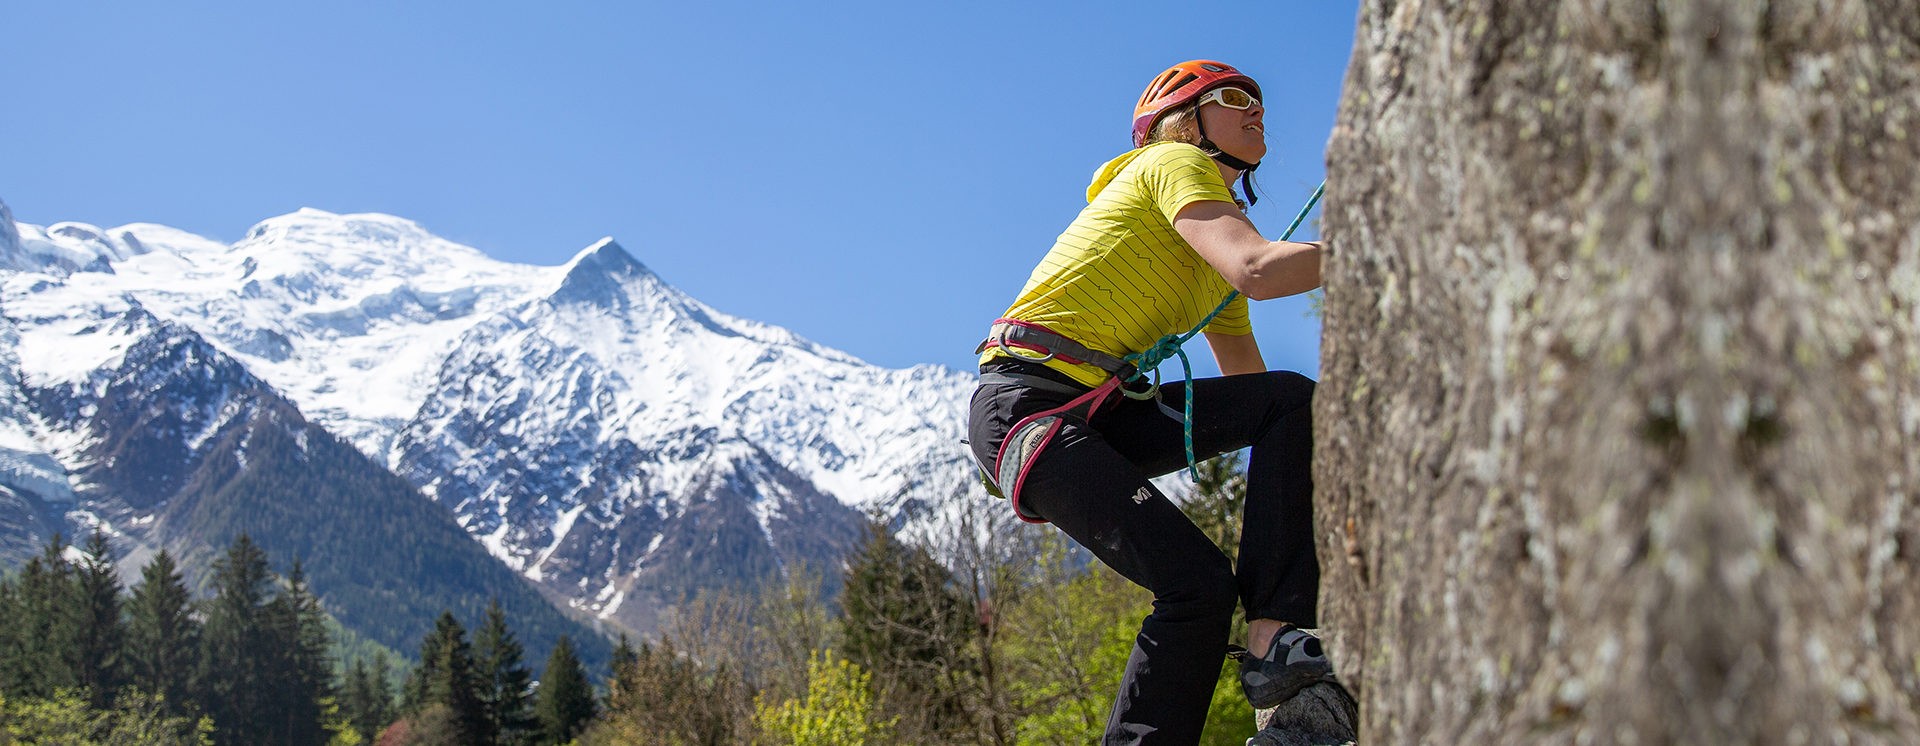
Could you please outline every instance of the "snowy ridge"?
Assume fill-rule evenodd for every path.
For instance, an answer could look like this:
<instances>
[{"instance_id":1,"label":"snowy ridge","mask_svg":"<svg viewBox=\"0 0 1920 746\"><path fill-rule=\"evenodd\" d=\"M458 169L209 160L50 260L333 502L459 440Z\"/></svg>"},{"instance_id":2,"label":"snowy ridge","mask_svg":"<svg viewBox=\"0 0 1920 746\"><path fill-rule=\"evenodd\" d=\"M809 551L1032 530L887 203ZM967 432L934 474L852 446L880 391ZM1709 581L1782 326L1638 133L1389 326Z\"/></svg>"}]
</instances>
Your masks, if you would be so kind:
<instances>
[{"instance_id":1,"label":"snowy ridge","mask_svg":"<svg viewBox=\"0 0 1920 746\"><path fill-rule=\"evenodd\" d=\"M14 358L0 358L0 449L20 445L56 456L84 451L76 433L36 432L27 419L7 415L8 380L33 388L88 385L98 371L117 369L133 337L115 321L135 311L191 329L297 405L303 413L437 499L491 553L577 607L605 616L635 614L636 598L671 599L721 552L750 567L819 562L858 532L858 515L877 515L906 530L928 530L948 517L940 503L972 480L960 442L969 377L943 368L882 369L774 326L722 314L673 288L612 239L599 240L556 268L501 263L395 216L304 210L263 221L230 246L162 226L142 224L103 229L70 222L43 228L0 221L0 250L29 265L0 273L0 335L17 334ZM685 543L674 531L715 531L711 549ZM216 428L225 413L204 411L187 419Z\"/></svg>"},{"instance_id":2,"label":"snowy ridge","mask_svg":"<svg viewBox=\"0 0 1920 746\"><path fill-rule=\"evenodd\" d=\"M20 377L19 336L12 323L0 315L0 488L24 489L51 503L72 504L73 496L65 470L47 449L39 435L40 427L26 398Z\"/></svg>"}]
</instances>

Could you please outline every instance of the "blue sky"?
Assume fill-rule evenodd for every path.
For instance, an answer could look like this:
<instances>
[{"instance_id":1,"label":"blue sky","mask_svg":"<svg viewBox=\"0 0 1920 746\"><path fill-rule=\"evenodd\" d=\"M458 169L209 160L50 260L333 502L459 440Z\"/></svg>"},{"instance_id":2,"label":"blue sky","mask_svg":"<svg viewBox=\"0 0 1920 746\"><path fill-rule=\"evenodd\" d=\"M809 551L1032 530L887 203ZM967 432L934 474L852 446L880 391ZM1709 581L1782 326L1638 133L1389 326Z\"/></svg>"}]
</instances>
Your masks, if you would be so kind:
<instances>
[{"instance_id":1,"label":"blue sky","mask_svg":"<svg viewBox=\"0 0 1920 746\"><path fill-rule=\"evenodd\" d=\"M162 223L231 242L257 221L301 208L396 214L506 261L556 265L601 236L611 235L668 281L721 311L779 325L884 366L936 363L969 370L972 347L1080 206L1092 170L1127 147L1130 107L1149 78L1177 60L1224 59L1260 79L1266 95L1269 147L1253 222L1276 239L1324 172L1324 153L1353 39L1357 3L1290 0L1147 2L716 2L694 3L8 2L0 34L6 105L0 108L0 195L21 222ZM1270 367L1317 371L1319 327L1299 298L1255 303L1255 327ZM1203 341L1190 345L1198 374L1214 371Z\"/></svg>"}]
</instances>

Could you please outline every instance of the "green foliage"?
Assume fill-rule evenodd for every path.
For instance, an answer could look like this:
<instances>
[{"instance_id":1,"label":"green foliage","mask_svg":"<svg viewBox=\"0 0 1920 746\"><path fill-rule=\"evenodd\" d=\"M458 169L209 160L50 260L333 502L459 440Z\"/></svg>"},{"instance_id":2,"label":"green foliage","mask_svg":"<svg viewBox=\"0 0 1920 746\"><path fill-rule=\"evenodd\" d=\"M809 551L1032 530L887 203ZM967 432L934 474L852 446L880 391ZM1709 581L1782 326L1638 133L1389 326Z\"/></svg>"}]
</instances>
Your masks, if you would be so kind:
<instances>
[{"instance_id":1,"label":"green foliage","mask_svg":"<svg viewBox=\"0 0 1920 746\"><path fill-rule=\"evenodd\" d=\"M1041 543L1042 551L1035 559L1035 588L1004 610L1009 630L1004 634L1014 707L1026 716L1017 724L1017 743L1037 745L1086 741L1102 730L1141 619L1151 611L1151 595L1103 567L1083 571L1064 540L1054 537Z\"/></svg>"},{"instance_id":2,"label":"green foliage","mask_svg":"<svg viewBox=\"0 0 1920 746\"><path fill-rule=\"evenodd\" d=\"M334 698L333 665L330 655L331 643L326 624L326 617L307 585L302 564L296 560L288 575L286 588L268 607L272 636L277 648L275 707L283 724L281 732L287 743L316 744L327 741L327 710Z\"/></svg>"},{"instance_id":3,"label":"green foliage","mask_svg":"<svg viewBox=\"0 0 1920 746\"><path fill-rule=\"evenodd\" d=\"M355 659L348 670L341 696L341 708L347 731L354 732L362 742L372 743L386 726L392 722L395 714L387 660L383 654L374 657L375 664L369 665L365 659Z\"/></svg>"},{"instance_id":4,"label":"green foliage","mask_svg":"<svg viewBox=\"0 0 1920 746\"><path fill-rule=\"evenodd\" d=\"M423 497L413 486L325 431L299 423L299 414L289 411L275 415L289 426L241 428L220 437L237 439L207 447L208 459L162 516L174 534L208 546L223 546L242 533L273 549L276 556L309 558L305 570L312 588L333 615L387 649L408 652L430 630L441 609L451 609L460 620L480 620L490 599L497 599L524 643L544 650L561 634L571 634L583 659L604 663L609 643L558 611L512 570L491 559L444 508ZM233 453L245 451L248 468L241 469Z\"/></svg>"},{"instance_id":5,"label":"green foliage","mask_svg":"<svg viewBox=\"0 0 1920 746\"><path fill-rule=\"evenodd\" d=\"M481 683L464 629L450 611L443 611L432 632L421 643L420 662L407 683L406 711L417 714L436 707L444 711L444 724L435 729L450 729L447 734L461 743L480 743L485 737L484 717L479 692Z\"/></svg>"},{"instance_id":6,"label":"green foliage","mask_svg":"<svg viewBox=\"0 0 1920 746\"><path fill-rule=\"evenodd\" d=\"M891 742L898 717L882 718L876 710L871 684L871 675L849 660L837 659L830 651L811 658L808 667L808 687L804 699L791 699L775 703L756 698L754 721L759 734L765 743L783 746L858 746Z\"/></svg>"},{"instance_id":7,"label":"green foliage","mask_svg":"<svg viewBox=\"0 0 1920 746\"><path fill-rule=\"evenodd\" d=\"M965 696L978 688L978 670L971 647L975 610L955 589L950 573L923 549L902 543L883 527L875 525L865 546L848 564L842 594L841 640L846 658L872 673L884 706L905 716L903 738L918 742L944 741L972 729L971 710Z\"/></svg>"},{"instance_id":8,"label":"green foliage","mask_svg":"<svg viewBox=\"0 0 1920 746\"><path fill-rule=\"evenodd\" d=\"M84 558L76 569L74 600L70 617L74 620L73 644L67 652L72 656L68 663L78 686L87 693L90 704L96 708L107 707L124 679L123 645L125 629L121 614L121 587L115 573L113 553L106 534L97 528L90 537L84 551Z\"/></svg>"},{"instance_id":9,"label":"green foliage","mask_svg":"<svg viewBox=\"0 0 1920 746\"><path fill-rule=\"evenodd\" d=\"M269 637L266 603L271 576L265 553L242 534L214 566L215 596L210 600L204 629L201 664L206 690L203 699L220 730L218 740L222 744L264 743L270 736L266 723L273 720L270 694L275 652Z\"/></svg>"},{"instance_id":10,"label":"green foliage","mask_svg":"<svg viewBox=\"0 0 1920 746\"><path fill-rule=\"evenodd\" d=\"M213 724L209 718L197 719L167 714L168 709L158 698L133 690L125 690L114 708L100 709L90 706L82 694L72 690L62 690L46 698L13 699L0 695L0 743L37 743L73 746L119 746L123 744L140 744L144 746L203 746L212 743Z\"/></svg>"},{"instance_id":11,"label":"green foliage","mask_svg":"<svg viewBox=\"0 0 1920 746\"><path fill-rule=\"evenodd\" d=\"M192 615L192 603L183 578L169 553L162 549L143 570L141 584L136 586L127 605L128 618L125 656L130 686L157 694L170 715L184 716L193 711L193 695L198 685L195 662L200 644L200 624Z\"/></svg>"},{"instance_id":12,"label":"green foliage","mask_svg":"<svg viewBox=\"0 0 1920 746\"><path fill-rule=\"evenodd\" d=\"M471 746L473 741L464 739L459 733L461 728L459 716L444 704L433 703L390 726L380 737L378 743L382 746Z\"/></svg>"},{"instance_id":13,"label":"green foliage","mask_svg":"<svg viewBox=\"0 0 1920 746\"><path fill-rule=\"evenodd\" d=\"M556 643L547 661L536 697L535 712L541 727L542 742L552 744L565 743L571 740L583 730L595 716L597 708L593 691L581 662L574 652L570 639L563 635Z\"/></svg>"},{"instance_id":14,"label":"green foliage","mask_svg":"<svg viewBox=\"0 0 1920 746\"><path fill-rule=\"evenodd\" d=\"M1151 594L1102 566L1082 569L1064 539L1050 536L1033 562L1032 587L1005 610L1008 628L1004 635L1014 709L1023 715L1017 726L1016 742L1035 745L1084 742L1102 730L1143 618L1151 612ZM1234 667L1223 663L1222 676L1217 682L1202 743L1241 745L1252 735L1252 710L1240 693Z\"/></svg>"},{"instance_id":15,"label":"green foliage","mask_svg":"<svg viewBox=\"0 0 1920 746\"><path fill-rule=\"evenodd\" d=\"M330 646L317 602L306 589L304 575L296 564L286 592L268 597L278 578L268 568L265 552L243 533L214 565L214 597L210 599L202 638L201 663L204 705L216 724L215 740L222 744L319 744L328 740L326 705L331 696L332 665L326 655Z\"/></svg>"},{"instance_id":16,"label":"green foliage","mask_svg":"<svg viewBox=\"0 0 1920 746\"><path fill-rule=\"evenodd\" d=\"M482 727L481 744L519 744L529 741L537 724L532 715L532 674L524 664L522 647L508 626L504 611L496 599L488 607L485 621L475 637L474 651Z\"/></svg>"},{"instance_id":17,"label":"green foliage","mask_svg":"<svg viewBox=\"0 0 1920 746\"><path fill-rule=\"evenodd\" d=\"M759 631L758 657L763 663L756 672L758 685L765 691L782 698L797 696L803 693L808 683L807 673L811 658L817 651L831 649L838 644L837 629L830 606L823 593L823 576L803 568L789 570L783 581L762 587L752 618Z\"/></svg>"},{"instance_id":18,"label":"green foliage","mask_svg":"<svg viewBox=\"0 0 1920 746\"><path fill-rule=\"evenodd\" d=\"M78 658L76 637L78 588L74 570L64 556L66 545L56 533L40 556L30 559L2 596L9 607L4 609L8 623L0 625L0 693L23 698L49 698L57 691L75 689L79 683L70 663Z\"/></svg>"},{"instance_id":19,"label":"green foliage","mask_svg":"<svg viewBox=\"0 0 1920 746\"><path fill-rule=\"evenodd\" d=\"M332 730L343 718L335 694L331 620L306 585L303 567L296 562L284 584L267 566L266 552L243 534L215 563L202 628L182 576L170 553L161 550L142 571L142 581L124 598L112 562L112 548L105 534L95 533L77 566L60 558L67 549L57 538L16 577L0 581L0 639L0 696L9 697L14 737L26 732L53 742L182 743L166 733L177 724L221 743L321 744L336 740Z\"/></svg>"}]
</instances>

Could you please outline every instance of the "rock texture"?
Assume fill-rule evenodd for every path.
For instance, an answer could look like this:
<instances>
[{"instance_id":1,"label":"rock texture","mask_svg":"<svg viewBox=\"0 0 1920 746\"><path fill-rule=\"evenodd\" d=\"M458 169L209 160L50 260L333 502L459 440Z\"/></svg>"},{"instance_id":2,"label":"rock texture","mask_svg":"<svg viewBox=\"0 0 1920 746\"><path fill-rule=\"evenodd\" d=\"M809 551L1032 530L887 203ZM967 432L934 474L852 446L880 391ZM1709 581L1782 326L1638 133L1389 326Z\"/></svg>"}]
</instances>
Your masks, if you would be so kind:
<instances>
[{"instance_id":1,"label":"rock texture","mask_svg":"<svg viewBox=\"0 0 1920 746\"><path fill-rule=\"evenodd\" d=\"M1316 683L1280 705L1256 711L1257 734L1247 742L1247 746L1349 746L1354 743L1357 714L1355 700L1337 683Z\"/></svg>"},{"instance_id":2,"label":"rock texture","mask_svg":"<svg viewBox=\"0 0 1920 746\"><path fill-rule=\"evenodd\" d=\"M1920 4L1910 0L1580 0L1366 0L1329 159L1325 337L1317 412L1324 621L1339 671L1361 700L1361 743L1920 743L1920 306Z\"/></svg>"}]
</instances>

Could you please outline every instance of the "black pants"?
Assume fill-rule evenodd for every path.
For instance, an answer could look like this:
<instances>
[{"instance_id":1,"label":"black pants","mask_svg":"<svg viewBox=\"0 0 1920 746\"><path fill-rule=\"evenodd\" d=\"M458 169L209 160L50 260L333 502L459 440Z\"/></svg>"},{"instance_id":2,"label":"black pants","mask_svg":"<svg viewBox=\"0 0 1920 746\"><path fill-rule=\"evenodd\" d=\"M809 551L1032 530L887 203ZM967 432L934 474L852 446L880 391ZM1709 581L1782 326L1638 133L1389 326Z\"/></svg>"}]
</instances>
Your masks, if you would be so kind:
<instances>
[{"instance_id":1,"label":"black pants","mask_svg":"<svg viewBox=\"0 0 1920 746\"><path fill-rule=\"evenodd\" d=\"M1108 722L1103 744L1193 744L1199 740L1223 657L1235 602L1243 604L1249 619L1274 619L1305 627L1316 627L1318 568L1313 542L1311 465L1313 380L1288 371L1194 380L1194 454L1201 459L1252 446L1238 571L1181 510L1147 480L1186 466L1182 422L1167 416L1155 402L1115 397L1089 419L1071 416L1033 463L1019 499L1023 510L1051 522L1121 575L1154 593L1153 611L1142 623ZM993 461L1009 430L1026 415L1064 405L1072 395L1015 384L989 384L978 387L971 402L969 436L974 455L992 474ZM988 368L1068 382L1067 378L1036 364L1000 361ZM1184 403L1184 384L1163 385L1160 398L1177 411Z\"/></svg>"}]
</instances>

